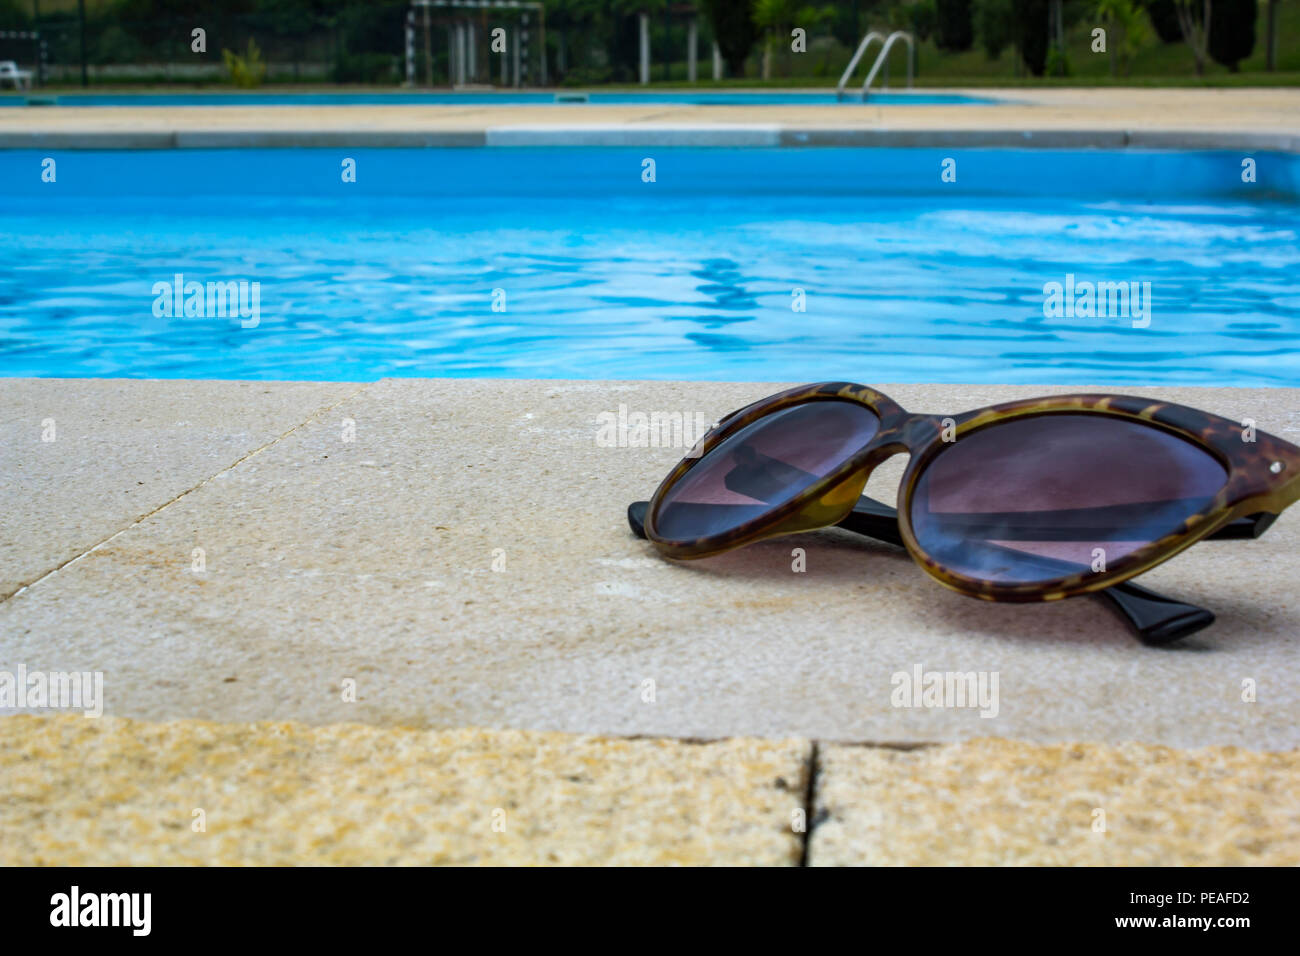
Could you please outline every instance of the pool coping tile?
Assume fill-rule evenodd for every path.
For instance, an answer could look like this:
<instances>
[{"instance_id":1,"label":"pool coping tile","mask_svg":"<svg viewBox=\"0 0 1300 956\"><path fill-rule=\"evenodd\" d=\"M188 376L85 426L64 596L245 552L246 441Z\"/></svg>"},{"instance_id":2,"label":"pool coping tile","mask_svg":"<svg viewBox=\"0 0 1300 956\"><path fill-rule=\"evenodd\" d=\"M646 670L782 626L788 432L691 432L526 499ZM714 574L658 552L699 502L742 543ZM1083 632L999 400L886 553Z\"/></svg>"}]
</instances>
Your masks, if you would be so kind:
<instances>
[{"instance_id":1,"label":"pool coping tile","mask_svg":"<svg viewBox=\"0 0 1300 956\"><path fill-rule=\"evenodd\" d=\"M1231 150L1300 153L1300 135L1276 132L1115 129L1095 128L1013 128L945 129L862 127L804 127L779 124L506 124L464 129L397 130L335 129L192 129L149 131L91 130L0 130L0 150L146 150L191 149L367 148L658 147L789 148L939 148Z\"/></svg>"}]
</instances>

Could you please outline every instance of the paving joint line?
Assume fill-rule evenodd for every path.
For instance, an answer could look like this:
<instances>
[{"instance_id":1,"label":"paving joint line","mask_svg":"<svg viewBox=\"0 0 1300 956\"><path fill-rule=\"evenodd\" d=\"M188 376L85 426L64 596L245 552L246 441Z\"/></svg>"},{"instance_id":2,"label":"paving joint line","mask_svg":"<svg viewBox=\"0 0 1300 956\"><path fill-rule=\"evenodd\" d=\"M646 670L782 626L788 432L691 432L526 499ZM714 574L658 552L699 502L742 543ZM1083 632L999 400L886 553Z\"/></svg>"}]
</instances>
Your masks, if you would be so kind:
<instances>
[{"instance_id":1,"label":"paving joint line","mask_svg":"<svg viewBox=\"0 0 1300 956\"><path fill-rule=\"evenodd\" d=\"M638 116L628 121L629 126L636 123L654 122L662 117L674 117L680 115L681 111L679 108L670 108L642 116Z\"/></svg>"},{"instance_id":2,"label":"paving joint line","mask_svg":"<svg viewBox=\"0 0 1300 956\"><path fill-rule=\"evenodd\" d=\"M820 744L815 738L812 742L808 760L808 774L803 801L804 823L798 867L805 868L809 866L809 860L812 836L816 827L821 821L815 818L816 789L820 770Z\"/></svg>"},{"instance_id":3,"label":"paving joint line","mask_svg":"<svg viewBox=\"0 0 1300 956\"><path fill-rule=\"evenodd\" d=\"M960 741L882 741L860 740L831 740L825 742L836 746L890 750L900 752L907 752L930 749L968 742L971 738L966 738Z\"/></svg>"},{"instance_id":4,"label":"paving joint line","mask_svg":"<svg viewBox=\"0 0 1300 956\"><path fill-rule=\"evenodd\" d=\"M365 381L356 389L337 401L312 413L308 418L294 425L289 429L239 458L229 465L146 513L90 547L40 575L8 595L0 597L1 607L46 579L88 556L162 511L271 447L301 428L315 421L358 395L374 383Z\"/></svg>"}]
</instances>

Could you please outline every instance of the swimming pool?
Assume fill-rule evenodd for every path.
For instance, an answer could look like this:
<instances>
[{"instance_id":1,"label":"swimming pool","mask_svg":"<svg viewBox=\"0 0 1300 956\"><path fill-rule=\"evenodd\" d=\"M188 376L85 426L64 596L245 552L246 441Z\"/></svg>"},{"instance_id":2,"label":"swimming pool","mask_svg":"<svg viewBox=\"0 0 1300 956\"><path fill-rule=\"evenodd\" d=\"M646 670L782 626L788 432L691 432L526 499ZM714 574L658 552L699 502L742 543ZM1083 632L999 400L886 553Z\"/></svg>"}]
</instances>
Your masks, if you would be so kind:
<instances>
[{"instance_id":1,"label":"swimming pool","mask_svg":"<svg viewBox=\"0 0 1300 956\"><path fill-rule=\"evenodd\" d=\"M593 148L457 148L0 152L0 375L365 380L386 376L445 376L1127 384L1300 385L1299 156L1256 153L1257 183L1243 183L1240 153L1044 150ZM240 284L257 289L257 321L214 311L208 285ZM40 181L46 155L56 161L56 182ZM200 286L194 315L185 316L191 282ZM355 164L356 182L343 182L348 159ZM1134 294L1121 309L1115 287ZM1083 309L1089 282L1097 293Z\"/></svg>"},{"instance_id":2,"label":"swimming pool","mask_svg":"<svg viewBox=\"0 0 1300 956\"><path fill-rule=\"evenodd\" d=\"M595 105L716 105L739 106L797 105L833 105L839 102L834 91L656 90L610 92L571 90L549 91L500 91L425 92L421 91L329 92L286 91L282 92L118 93L57 94L0 94L0 106L26 106L29 100L39 105L80 107L273 106L475 105L482 106L554 105L558 103L587 103ZM872 91L869 105L970 105L996 102L991 98L939 92ZM844 103L861 103L858 99L849 98Z\"/></svg>"}]
</instances>

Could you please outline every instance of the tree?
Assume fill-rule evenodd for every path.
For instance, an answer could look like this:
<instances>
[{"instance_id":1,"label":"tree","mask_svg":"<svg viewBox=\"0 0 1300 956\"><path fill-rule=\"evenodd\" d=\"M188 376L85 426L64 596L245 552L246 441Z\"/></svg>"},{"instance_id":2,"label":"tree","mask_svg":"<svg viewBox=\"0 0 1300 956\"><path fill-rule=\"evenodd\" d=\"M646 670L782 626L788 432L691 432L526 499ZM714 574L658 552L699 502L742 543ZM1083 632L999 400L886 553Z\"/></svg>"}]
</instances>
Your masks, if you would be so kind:
<instances>
[{"instance_id":1,"label":"tree","mask_svg":"<svg viewBox=\"0 0 1300 956\"><path fill-rule=\"evenodd\" d=\"M1014 0L975 0L973 19L974 25L982 46L990 60L996 60L1006 48L1015 45Z\"/></svg>"},{"instance_id":2,"label":"tree","mask_svg":"<svg viewBox=\"0 0 1300 956\"><path fill-rule=\"evenodd\" d=\"M1276 61L1277 35L1277 7L1279 0L1268 0L1266 19L1266 70L1271 72L1275 69Z\"/></svg>"},{"instance_id":3,"label":"tree","mask_svg":"<svg viewBox=\"0 0 1300 956\"><path fill-rule=\"evenodd\" d=\"M839 43L851 49L856 48L862 37L862 28L859 3L865 4L868 0L851 0L847 3L843 0L835 5L836 13L830 25L831 33Z\"/></svg>"},{"instance_id":4,"label":"tree","mask_svg":"<svg viewBox=\"0 0 1300 956\"><path fill-rule=\"evenodd\" d=\"M1256 37L1255 28L1258 15L1257 0L1221 0L1213 9L1209 33L1208 52L1213 59L1234 73L1238 72L1240 61L1249 57L1252 53Z\"/></svg>"},{"instance_id":5,"label":"tree","mask_svg":"<svg viewBox=\"0 0 1300 956\"><path fill-rule=\"evenodd\" d=\"M1199 77L1204 75L1209 35L1212 26L1211 17L1211 0L1174 0L1176 10L1183 38L1194 54L1196 72Z\"/></svg>"},{"instance_id":6,"label":"tree","mask_svg":"<svg viewBox=\"0 0 1300 956\"><path fill-rule=\"evenodd\" d=\"M1179 23L1175 0L1147 0L1147 12L1157 35L1163 44L1174 43L1183 41L1183 34Z\"/></svg>"},{"instance_id":7,"label":"tree","mask_svg":"<svg viewBox=\"0 0 1300 956\"><path fill-rule=\"evenodd\" d=\"M550 76L558 83L591 81L593 75L590 59L590 50L596 45L605 46L609 27L604 5L597 0L547 0L545 11L548 43L554 46L555 63Z\"/></svg>"},{"instance_id":8,"label":"tree","mask_svg":"<svg viewBox=\"0 0 1300 956\"><path fill-rule=\"evenodd\" d=\"M639 77L640 49L640 14L649 15L652 25L656 16L662 12L667 0L607 0L604 4L604 15L610 19L610 32L608 46L612 77L623 80Z\"/></svg>"},{"instance_id":9,"label":"tree","mask_svg":"<svg viewBox=\"0 0 1300 956\"><path fill-rule=\"evenodd\" d=\"M814 7L800 4L799 0L757 0L753 17L754 22L764 33L763 79L769 78L771 51L774 45L783 50L782 59L785 75L790 74L790 42L792 29L798 27L810 32L835 16L834 7Z\"/></svg>"},{"instance_id":10,"label":"tree","mask_svg":"<svg viewBox=\"0 0 1300 956\"><path fill-rule=\"evenodd\" d=\"M702 0L702 6L709 22L716 42L732 76L742 78L745 74L745 63L759 35L754 19L754 0Z\"/></svg>"},{"instance_id":11,"label":"tree","mask_svg":"<svg viewBox=\"0 0 1300 956\"><path fill-rule=\"evenodd\" d=\"M935 0L920 0L906 7L907 24L917 40L922 42L929 39L935 32L937 24L937 13Z\"/></svg>"},{"instance_id":12,"label":"tree","mask_svg":"<svg viewBox=\"0 0 1300 956\"><path fill-rule=\"evenodd\" d=\"M1033 75L1042 76L1045 71L1047 58L1049 34L1049 0L1013 0L1014 28L1015 43L1025 64Z\"/></svg>"},{"instance_id":13,"label":"tree","mask_svg":"<svg viewBox=\"0 0 1300 956\"><path fill-rule=\"evenodd\" d=\"M0 27L6 29L25 28L31 19L29 2L17 0L0 0Z\"/></svg>"},{"instance_id":14,"label":"tree","mask_svg":"<svg viewBox=\"0 0 1300 956\"><path fill-rule=\"evenodd\" d=\"M1131 60L1148 36L1141 8L1131 0L1095 0L1094 15L1106 26L1108 33L1107 47L1110 59L1110 74L1116 76L1116 54L1123 63L1123 72L1127 77Z\"/></svg>"},{"instance_id":15,"label":"tree","mask_svg":"<svg viewBox=\"0 0 1300 956\"><path fill-rule=\"evenodd\" d=\"M936 10L937 18L935 34L936 45L942 50L949 52L961 52L971 49L974 39L971 0L936 0Z\"/></svg>"}]
</instances>

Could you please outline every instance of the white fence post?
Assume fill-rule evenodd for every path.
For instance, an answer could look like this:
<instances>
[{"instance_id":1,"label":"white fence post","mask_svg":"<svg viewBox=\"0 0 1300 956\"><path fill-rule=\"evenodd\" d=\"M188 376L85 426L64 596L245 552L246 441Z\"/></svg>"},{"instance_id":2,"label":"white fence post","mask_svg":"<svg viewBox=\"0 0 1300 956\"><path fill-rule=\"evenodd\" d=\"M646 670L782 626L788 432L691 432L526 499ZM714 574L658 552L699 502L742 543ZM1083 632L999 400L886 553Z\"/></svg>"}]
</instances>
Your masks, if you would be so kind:
<instances>
[{"instance_id":1,"label":"white fence post","mask_svg":"<svg viewBox=\"0 0 1300 956\"><path fill-rule=\"evenodd\" d=\"M698 28L697 21L693 18L689 21L687 46L688 50L688 82L692 84L697 83L697 60Z\"/></svg>"},{"instance_id":2,"label":"white fence post","mask_svg":"<svg viewBox=\"0 0 1300 956\"><path fill-rule=\"evenodd\" d=\"M641 12L638 16L639 22L639 63L640 72L639 81L641 85L649 85L650 76L649 15Z\"/></svg>"},{"instance_id":3,"label":"white fence post","mask_svg":"<svg viewBox=\"0 0 1300 956\"><path fill-rule=\"evenodd\" d=\"M414 87L415 83L415 11L411 9L406 17L405 40L406 69L405 73L406 79L405 86Z\"/></svg>"}]
</instances>

